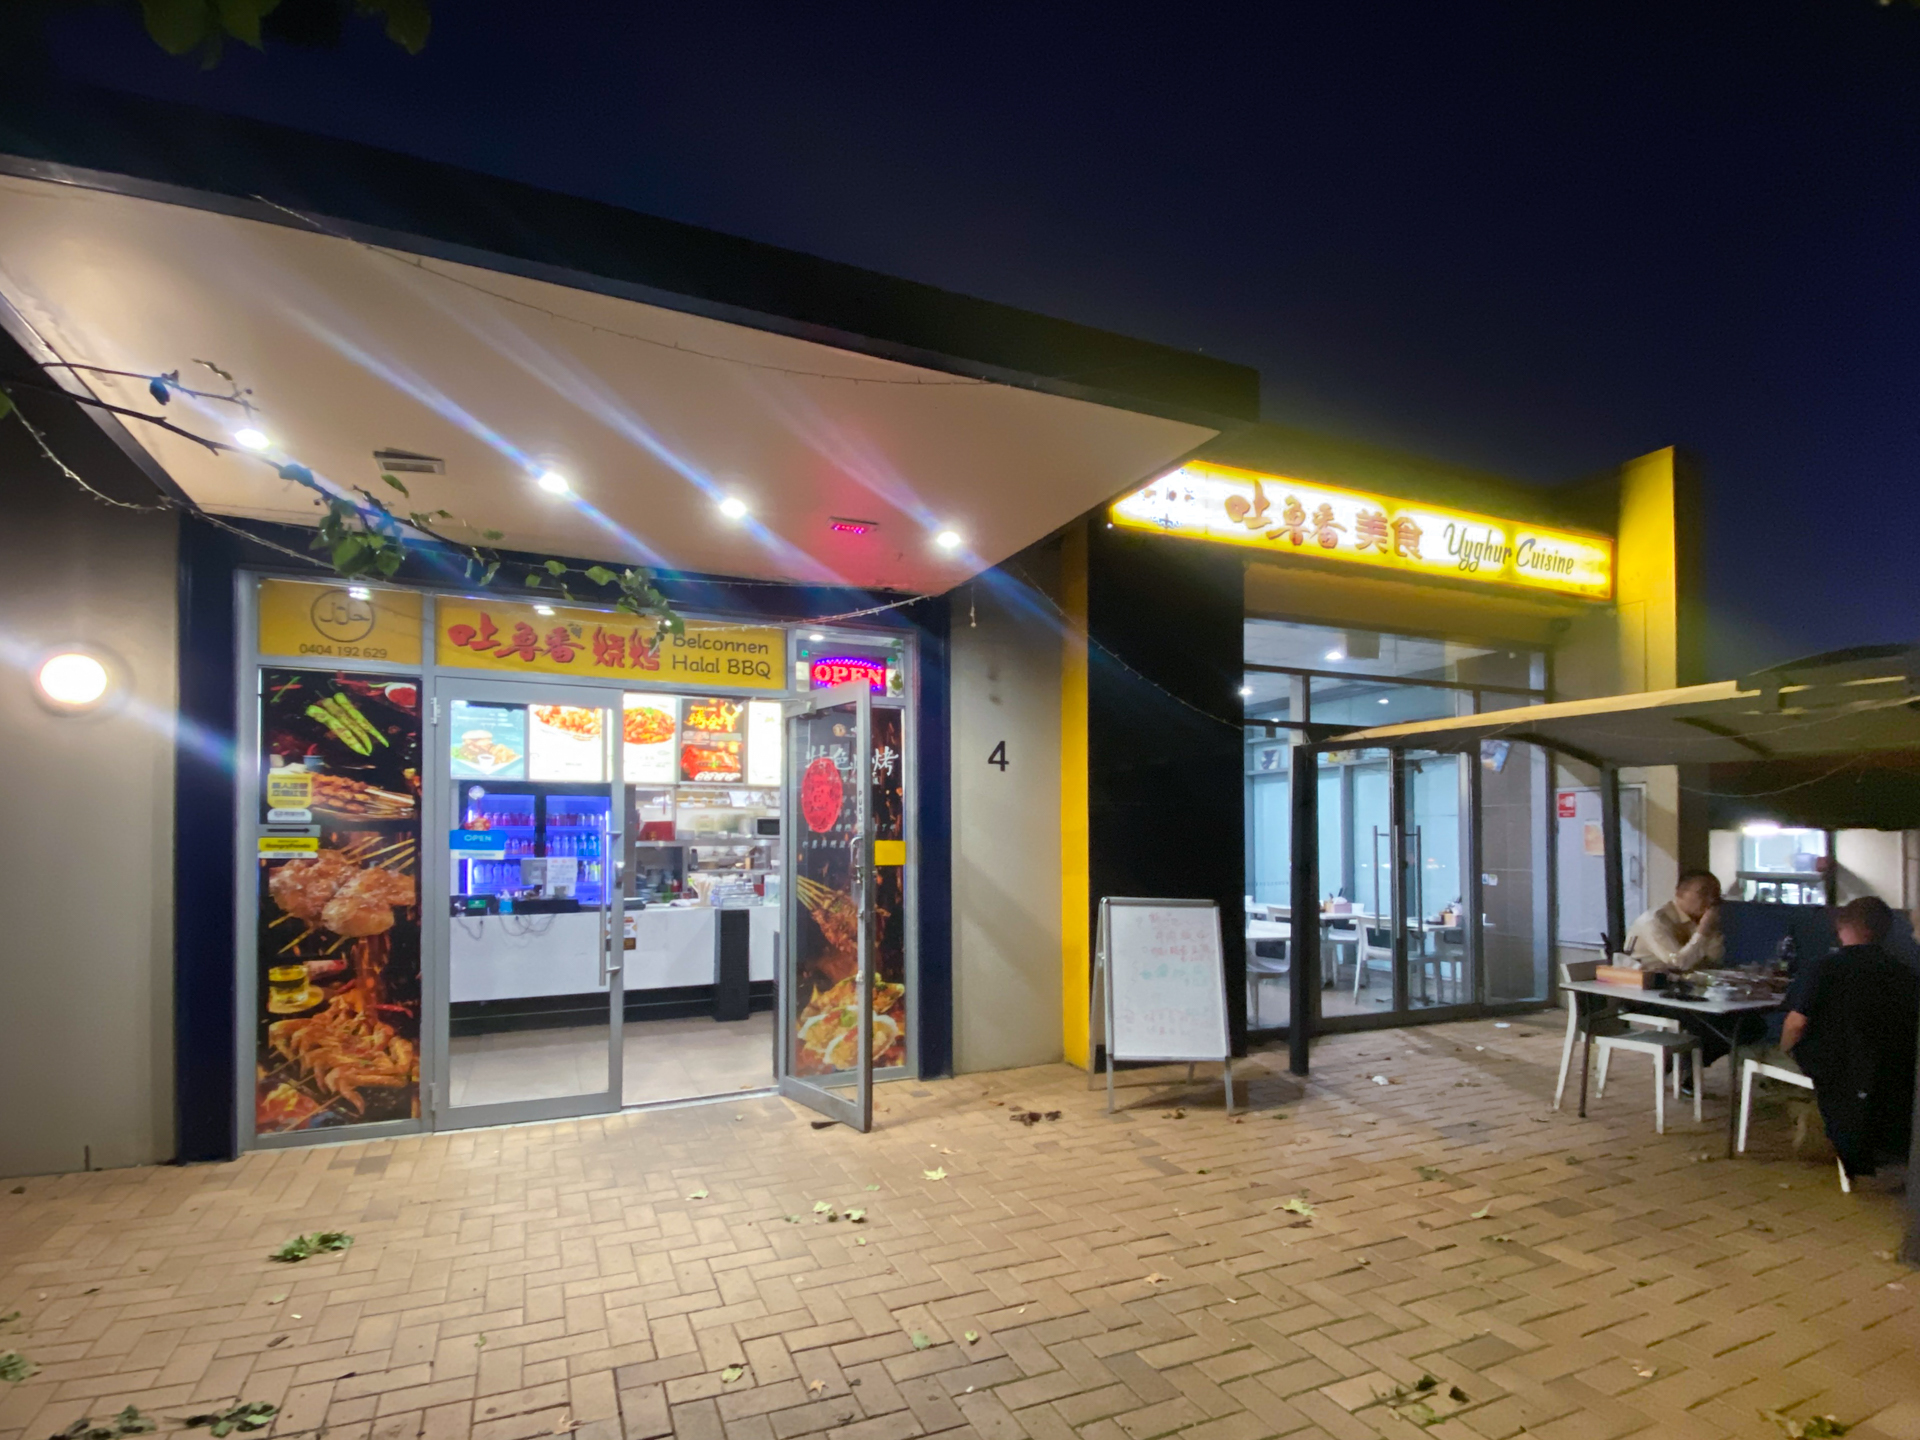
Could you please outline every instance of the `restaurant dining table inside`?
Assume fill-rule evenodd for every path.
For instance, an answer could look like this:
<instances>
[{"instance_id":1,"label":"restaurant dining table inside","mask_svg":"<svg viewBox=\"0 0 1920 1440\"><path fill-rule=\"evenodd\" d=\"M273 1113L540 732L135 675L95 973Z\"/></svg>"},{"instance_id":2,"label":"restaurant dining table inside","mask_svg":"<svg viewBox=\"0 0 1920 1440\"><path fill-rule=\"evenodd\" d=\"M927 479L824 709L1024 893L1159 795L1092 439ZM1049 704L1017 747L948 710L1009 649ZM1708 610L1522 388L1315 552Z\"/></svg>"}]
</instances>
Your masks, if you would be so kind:
<instances>
[{"instance_id":1,"label":"restaurant dining table inside","mask_svg":"<svg viewBox=\"0 0 1920 1440\"><path fill-rule=\"evenodd\" d=\"M1664 988L1645 988L1601 981L1563 981L1561 990L1578 996L1582 1050L1578 1115L1585 1117L1595 1018L1609 1013L1607 1002L1615 1002L1632 1011L1691 1017L1727 1044L1730 1081L1727 1132L1727 1156L1734 1154L1741 1053L1739 1037L1745 1017L1770 1014L1782 1006L1785 991L1757 977L1739 976L1739 972L1713 972L1736 975L1736 993L1720 999L1687 998Z\"/></svg>"}]
</instances>

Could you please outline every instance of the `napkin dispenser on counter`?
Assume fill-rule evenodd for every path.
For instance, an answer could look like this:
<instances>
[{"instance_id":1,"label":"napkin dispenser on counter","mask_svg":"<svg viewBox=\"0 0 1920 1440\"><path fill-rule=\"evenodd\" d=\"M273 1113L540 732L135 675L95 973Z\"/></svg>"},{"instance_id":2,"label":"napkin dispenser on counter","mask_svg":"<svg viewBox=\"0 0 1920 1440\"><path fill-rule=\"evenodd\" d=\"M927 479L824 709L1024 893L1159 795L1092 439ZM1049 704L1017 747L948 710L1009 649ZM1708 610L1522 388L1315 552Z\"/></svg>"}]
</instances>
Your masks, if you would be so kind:
<instances>
[{"instance_id":1,"label":"napkin dispenser on counter","mask_svg":"<svg viewBox=\"0 0 1920 1440\"><path fill-rule=\"evenodd\" d=\"M1629 966L1603 964L1598 966L1595 975L1596 981L1640 989L1666 989L1668 977L1665 972L1643 970Z\"/></svg>"}]
</instances>

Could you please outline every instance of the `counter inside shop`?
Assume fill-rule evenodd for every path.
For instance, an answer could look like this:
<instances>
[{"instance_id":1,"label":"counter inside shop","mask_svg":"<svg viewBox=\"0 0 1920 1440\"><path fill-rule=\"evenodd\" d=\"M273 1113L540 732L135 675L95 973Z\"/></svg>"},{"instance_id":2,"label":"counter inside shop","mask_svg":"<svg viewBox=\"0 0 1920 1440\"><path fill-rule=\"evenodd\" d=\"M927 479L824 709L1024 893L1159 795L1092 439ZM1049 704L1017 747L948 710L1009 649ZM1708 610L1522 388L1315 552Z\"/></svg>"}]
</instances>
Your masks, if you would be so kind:
<instances>
[{"instance_id":1,"label":"counter inside shop","mask_svg":"<svg viewBox=\"0 0 1920 1440\"><path fill-rule=\"evenodd\" d=\"M455 915L451 922L451 1000L454 1004L605 992L597 951L602 923L597 909L567 913ZM626 992L715 985L719 980L719 918L730 911L706 905L650 905L626 910L623 918L632 949L619 949ZM754 984L774 980L780 907L772 902L740 907L749 919L748 977Z\"/></svg>"}]
</instances>

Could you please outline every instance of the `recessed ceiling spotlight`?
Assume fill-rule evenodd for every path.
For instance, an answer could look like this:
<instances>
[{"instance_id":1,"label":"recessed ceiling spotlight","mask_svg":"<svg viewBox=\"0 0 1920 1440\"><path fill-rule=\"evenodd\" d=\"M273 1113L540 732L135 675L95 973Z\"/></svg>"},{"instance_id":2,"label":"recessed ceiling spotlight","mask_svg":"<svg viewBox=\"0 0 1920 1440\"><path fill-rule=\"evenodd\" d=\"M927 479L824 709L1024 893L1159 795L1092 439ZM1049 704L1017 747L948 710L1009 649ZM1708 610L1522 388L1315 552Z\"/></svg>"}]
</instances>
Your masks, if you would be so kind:
<instances>
[{"instance_id":1,"label":"recessed ceiling spotlight","mask_svg":"<svg viewBox=\"0 0 1920 1440\"><path fill-rule=\"evenodd\" d=\"M934 542L939 548L949 551L957 549L962 543L962 538L958 532L950 529L939 532L934 538Z\"/></svg>"},{"instance_id":2,"label":"recessed ceiling spotlight","mask_svg":"<svg viewBox=\"0 0 1920 1440\"><path fill-rule=\"evenodd\" d=\"M822 642L826 638L823 632L810 632L808 639L812 642Z\"/></svg>"},{"instance_id":3,"label":"recessed ceiling spotlight","mask_svg":"<svg viewBox=\"0 0 1920 1440\"><path fill-rule=\"evenodd\" d=\"M736 496L726 496L719 504L719 509L722 515L731 520L738 520L744 518L748 512L748 506L743 500Z\"/></svg>"},{"instance_id":4,"label":"recessed ceiling spotlight","mask_svg":"<svg viewBox=\"0 0 1920 1440\"><path fill-rule=\"evenodd\" d=\"M544 616L552 616L555 612L552 606L544 604L536 604L534 607L535 613Z\"/></svg>"},{"instance_id":5,"label":"recessed ceiling spotlight","mask_svg":"<svg viewBox=\"0 0 1920 1440\"><path fill-rule=\"evenodd\" d=\"M1378 699L1379 704L1385 705L1390 703L1389 697L1383 696Z\"/></svg>"},{"instance_id":6,"label":"recessed ceiling spotlight","mask_svg":"<svg viewBox=\"0 0 1920 1440\"><path fill-rule=\"evenodd\" d=\"M569 493L571 486L566 476L553 469L547 469L538 476L536 482L542 490L555 495L563 495Z\"/></svg>"},{"instance_id":7,"label":"recessed ceiling spotlight","mask_svg":"<svg viewBox=\"0 0 1920 1440\"><path fill-rule=\"evenodd\" d=\"M259 451L265 450L271 443L267 435L255 428L247 427L234 432L234 438L237 443L250 450Z\"/></svg>"},{"instance_id":8,"label":"recessed ceiling spotlight","mask_svg":"<svg viewBox=\"0 0 1920 1440\"><path fill-rule=\"evenodd\" d=\"M1326 653L1325 658L1327 661L1334 662L1342 661L1346 658L1343 652L1337 648Z\"/></svg>"}]
</instances>

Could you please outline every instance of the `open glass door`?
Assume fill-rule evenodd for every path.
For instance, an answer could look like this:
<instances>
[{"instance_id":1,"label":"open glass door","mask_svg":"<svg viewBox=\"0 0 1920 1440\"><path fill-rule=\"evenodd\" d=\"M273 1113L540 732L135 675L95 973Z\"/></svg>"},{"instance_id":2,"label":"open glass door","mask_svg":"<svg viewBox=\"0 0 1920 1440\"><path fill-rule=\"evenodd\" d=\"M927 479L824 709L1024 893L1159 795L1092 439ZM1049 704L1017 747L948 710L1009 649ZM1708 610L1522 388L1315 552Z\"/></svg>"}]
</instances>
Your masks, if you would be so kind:
<instances>
[{"instance_id":1,"label":"open glass door","mask_svg":"<svg viewBox=\"0 0 1920 1440\"><path fill-rule=\"evenodd\" d=\"M620 915L621 808L616 803L619 697L595 691L507 682L447 681L435 691L433 777L447 842L441 871L443 981L439 988L433 1118L438 1127L500 1124L612 1111L621 1105L622 958Z\"/></svg>"},{"instance_id":2,"label":"open glass door","mask_svg":"<svg viewBox=\"0 0 1920 1440\"><path fill-rule=\"evenodd\" d=\"M872 716L868 683L860 680L787 707L782 833L785 852L778 1052L780 1093L863 1132L871 1128L874 1051L873 956L873 817L868 779L872 768Z\"/></svg>"}]
</instances>

